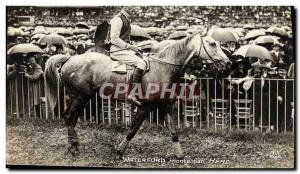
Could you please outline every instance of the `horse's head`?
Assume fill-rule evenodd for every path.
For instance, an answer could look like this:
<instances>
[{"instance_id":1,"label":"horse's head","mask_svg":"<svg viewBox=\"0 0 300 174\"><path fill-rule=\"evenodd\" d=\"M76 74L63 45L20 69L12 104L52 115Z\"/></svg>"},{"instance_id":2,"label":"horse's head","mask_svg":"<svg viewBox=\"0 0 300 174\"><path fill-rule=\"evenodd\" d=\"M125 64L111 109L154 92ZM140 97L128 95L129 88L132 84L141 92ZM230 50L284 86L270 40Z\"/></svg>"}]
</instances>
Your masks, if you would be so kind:
<instances>
[{"instance_id":1,"label":"horse's head","mask_svg":"<svg viewBox=\"0 0 300 174\"><path fill-rule=\"evenodd\" d=\"M232 64L228 57L225 55L220 46L220 43L209 36L204 37L199 34L195 34L192 39L191 44L193 44L194 48L196 48L196 51L194 55L202 60L206 61L204 62L212 63L214 70L216 73L217 77L224 77L228 75L230 71L231 65Z\"/></svg>"}]
</instances>

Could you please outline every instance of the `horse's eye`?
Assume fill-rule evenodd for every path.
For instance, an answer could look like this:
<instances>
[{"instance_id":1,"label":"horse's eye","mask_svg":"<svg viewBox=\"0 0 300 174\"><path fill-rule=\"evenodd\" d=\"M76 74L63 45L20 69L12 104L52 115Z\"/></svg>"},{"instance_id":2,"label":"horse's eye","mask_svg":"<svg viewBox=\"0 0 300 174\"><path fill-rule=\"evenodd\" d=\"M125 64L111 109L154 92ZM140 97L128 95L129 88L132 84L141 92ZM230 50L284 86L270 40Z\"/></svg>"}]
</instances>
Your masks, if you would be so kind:
<instances>
[{"instance_id":1,"label":"horse's eye","mask_svg":"<svg viewBox=\"0 0 300 174\"><path fill-rule=\"evenodd\" d=\"M212 42L211 41L210 46L215 47L216 47L216 42Z\"/></svg>"}]
</instances>

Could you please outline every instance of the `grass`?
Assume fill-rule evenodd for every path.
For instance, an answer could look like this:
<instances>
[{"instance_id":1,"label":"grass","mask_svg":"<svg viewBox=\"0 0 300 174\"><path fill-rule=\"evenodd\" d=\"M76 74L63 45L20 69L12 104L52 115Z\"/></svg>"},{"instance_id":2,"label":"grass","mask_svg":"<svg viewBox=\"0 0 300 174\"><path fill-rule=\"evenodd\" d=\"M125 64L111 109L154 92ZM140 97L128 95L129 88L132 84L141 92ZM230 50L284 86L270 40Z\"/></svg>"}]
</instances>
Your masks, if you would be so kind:
<instances>
[{"instance_id":1,"label":"grass","mask_svg":"<svg viewBox=\"0 0 300 174\"><path fill-rule=\"evenodd\" d=\"M117 126L107 127L92 124L82 123L77 126L80 140L80 155L74 159L66 150L67 144L67 140L66 129L61 121L55 120L37 120L7 119L6 156L6 164L11 165L58 166L106 167L123 168L294 168L294 138L292 134L276 134L237 130L227 132L223 131L184 129L181 130L180 140L185 156L184 160L178 161L173 158L174 154L170 137L168 131L164 128L145 124L131 142L125 154L126 159L130 159L133 161L115 160L114 147L121 142L127 132L127 128ZM162 162L139 162L133 160L147 160L160 159Z\"/></svg>"}]
</instances>

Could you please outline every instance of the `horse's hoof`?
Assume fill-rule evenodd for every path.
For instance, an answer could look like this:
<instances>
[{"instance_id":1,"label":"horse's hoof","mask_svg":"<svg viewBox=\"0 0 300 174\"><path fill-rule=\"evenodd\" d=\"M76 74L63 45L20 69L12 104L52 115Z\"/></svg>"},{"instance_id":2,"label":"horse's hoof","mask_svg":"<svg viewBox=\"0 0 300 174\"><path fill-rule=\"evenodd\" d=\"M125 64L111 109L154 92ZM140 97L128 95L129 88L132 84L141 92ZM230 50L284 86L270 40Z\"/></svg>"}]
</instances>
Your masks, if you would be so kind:
<instances>
[{"instance_id":1,"label":"horse's hoof","mask_svg":"<svg viewBox=\"0 0 300 174\"><path fill-rule=\"evenodd\" d=\"M182 154L179 154L175 155L176 159L181 160L185 159L184 158L184 155Z\"/></svg>"},{"instance_id":2,"label":"horse's hoof","mask_svg":"<svg viewBox=\"0 0 300 174\"><path fill-rule=\"evenodd\" d=\"M123 159L123 155L116 155L115 159L118 160L122 160Z\"/></svg>"},{"instance_id":3,"label":"horse's hoof","mask_svg":"<svg viewBox=\"0 0 300 174\"><path fill-rule=\"evenodd\" d=\"M123 154L121 154L117 153L116 158L116 160L122 160L123 158Z\"/></svg>"},{"instance_id":4,"label":"horse's hoof","mask_svg":"<svg viewBox=\"0 0 300 174\"><path fill-rule=\"evenodd\" d=\"M73 157L77 157L79 154L79 150L78 146L74 147L75 146L71 146L69 147L68 148L68 152L70 152Z\"/></svg>"},{"instance_id":5,"label":"horse's hoof","mask_svg":"<svg viewBox=\"0 0 300 174\"><path fill-rule=\"evenodd\" d=\"M116 160L121 160L123 158L124 154L124 152L118 149L116 151Z\"/></svg>"}]
</instances>

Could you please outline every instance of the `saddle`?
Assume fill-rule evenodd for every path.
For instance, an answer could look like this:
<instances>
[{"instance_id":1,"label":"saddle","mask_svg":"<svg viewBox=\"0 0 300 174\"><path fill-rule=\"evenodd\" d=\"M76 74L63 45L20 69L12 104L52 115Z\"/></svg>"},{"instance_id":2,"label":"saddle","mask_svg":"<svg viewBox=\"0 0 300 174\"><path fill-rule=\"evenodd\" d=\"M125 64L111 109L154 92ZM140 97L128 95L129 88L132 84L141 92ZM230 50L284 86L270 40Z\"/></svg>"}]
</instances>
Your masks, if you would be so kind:
<instances>
[{"instance_id":1,"label":"saddle","mask_svg":"<svg viewBox=\"0 0 300 174\"><path fill-rule=\"evenodd\" d=\"M109 55L111 43L109 42L110 38L109 39L110 33L110 25L108 21L104 21L99 25L97 27L94 36L94 40L96 49L100 49L98 51L103 53L108 56L112 59L112 62L111 71L120 74L127 74L128 72L128 71L136 69L135 68L135 67L128 65L125 64L117 60L115 60ZM147 57L146 56L142 56L142 58L146 63L146 71L148 71L150 67L150 63Z\"/></svg>"},{"instance_id":2,"label":"saddle","mask_svg":"<svg viewBox=\"0 0 300 174\"><path fill-rule=\"evenodd\" d=\"M127 74L129 70L130 71L134 70L135 68L134 66L128 65L112 58L113 57L109 57L113 60L112 61L111 71L119 74ZM150 67L150 62L148 58L149 57L143 56L143 58L142 58L146 63L146 70L144 71L149 71Z\"/></svg>"}]
</instances>

